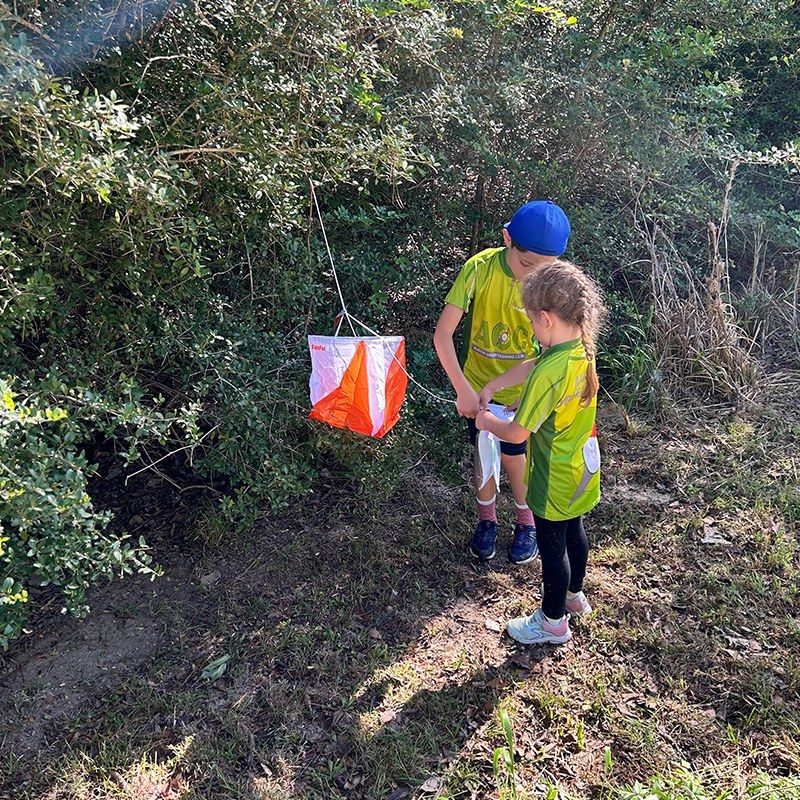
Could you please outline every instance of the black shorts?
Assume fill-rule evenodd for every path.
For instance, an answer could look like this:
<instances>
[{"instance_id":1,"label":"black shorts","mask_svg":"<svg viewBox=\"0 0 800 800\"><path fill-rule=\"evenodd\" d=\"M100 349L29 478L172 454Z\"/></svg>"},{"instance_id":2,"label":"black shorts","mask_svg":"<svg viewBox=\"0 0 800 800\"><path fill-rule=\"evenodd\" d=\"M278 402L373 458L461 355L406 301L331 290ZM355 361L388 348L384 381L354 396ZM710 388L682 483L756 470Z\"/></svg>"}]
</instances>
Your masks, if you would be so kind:
<instances>
[{"instance_id":1,"label":"black shorts","mask_svg":"<svg viewBox=\"0 0 800 800\"><path fill-rule=\"evenodd\" d=\"M517 455L525 455L527 448L527 442L517 443L510 443L500 440L500 449L502 454L514 456ZM474 446L476 442L478 431L476 427L475 420L471 418L467 418L468 431L470 444Z\"/></svg>"}]
</instances>

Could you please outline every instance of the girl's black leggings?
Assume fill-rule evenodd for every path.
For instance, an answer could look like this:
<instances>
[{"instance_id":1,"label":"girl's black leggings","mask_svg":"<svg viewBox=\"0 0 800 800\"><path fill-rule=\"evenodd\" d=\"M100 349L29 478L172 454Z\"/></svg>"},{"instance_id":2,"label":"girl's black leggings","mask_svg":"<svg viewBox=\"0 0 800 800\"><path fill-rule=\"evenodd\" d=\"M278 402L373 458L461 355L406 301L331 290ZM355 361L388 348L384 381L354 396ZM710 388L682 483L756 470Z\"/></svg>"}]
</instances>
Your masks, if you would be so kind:
<instances>
[{"instance_id":1,"label":"girl's black leggings","mask_svg":"<svg viewBox=\"0 0 800 800\"><path fill-rule=\"evenodd\" d=\"M589 543L583 527L582 516L564 521L551 521L535 516L537 543L542 563L543 589L542 609L544 614L551 619L559 619L565 615L566 590L576 593L582 590L588 557Z\"/></svg>"}]
</instances>

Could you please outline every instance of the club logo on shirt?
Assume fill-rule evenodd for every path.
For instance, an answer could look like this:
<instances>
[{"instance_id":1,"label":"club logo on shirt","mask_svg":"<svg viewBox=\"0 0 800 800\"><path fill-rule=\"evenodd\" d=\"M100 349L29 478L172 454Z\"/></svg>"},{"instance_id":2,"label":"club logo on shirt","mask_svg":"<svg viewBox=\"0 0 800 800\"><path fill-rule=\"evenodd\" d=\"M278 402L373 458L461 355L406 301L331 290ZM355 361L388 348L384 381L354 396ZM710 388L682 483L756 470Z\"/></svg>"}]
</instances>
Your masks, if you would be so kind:
<instances>
[{"instance_id":1,"label":"club logo on shirt","mask_svg":"<svg viewBox=\"0 0 800 800\"><path fill-rule=\"evenodd\" d=\"M488 322L484 319L478 327L473 340L473 349L484 354L490 350L497 350L502 353L512 348L519 353L514 357L525 357L532 346L530 333L524 326L520 325L513 330L506 323L498 322L490 331Z\"/></svg>"},{"instance_id":2,"label":"club logo on shirt","mask_svg":"<svg viewBox=\"0 0 800 800\"><path fill-rule=\"evenodd\" d=\"M564 395L558 404L559 409L563 408L568 405L576 399L581 400L587 381L586 372L580 372L575 377L573 385L573 391Z\"/></svg>"},{"instance_id":3,"label":"club logo on shirt","mask_svg":"<svg viewBox=\"0 0 800 800\"><path fill-rule=\"evenodd\" d=\"M600 455L598 441L595 436L591 436L585 443L582 450L584 459L585 467L588 472L593 475L599 471L600 467Z\"/></svg>"}]
</instances>

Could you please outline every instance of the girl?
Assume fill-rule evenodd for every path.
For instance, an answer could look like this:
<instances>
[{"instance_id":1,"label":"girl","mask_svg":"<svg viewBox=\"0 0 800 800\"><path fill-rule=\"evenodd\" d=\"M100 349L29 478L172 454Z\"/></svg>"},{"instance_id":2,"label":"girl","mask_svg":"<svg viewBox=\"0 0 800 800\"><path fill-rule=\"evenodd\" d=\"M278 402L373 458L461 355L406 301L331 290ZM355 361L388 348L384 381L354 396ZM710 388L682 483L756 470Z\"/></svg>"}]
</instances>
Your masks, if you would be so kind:
<instances>
[{"instance_id":1,"label":"girl","mask_svg":"<svg viewBox=\"0 0 800 800\"><path fill-rule=\"evenodd\" d=\"M542 352L526 383L513 421L502 421L484 409L476 417L476 425L507 442L528 441L528 503L535 516L537 542L542 562L543 586L542 608L532 615L511 620L507 625L508 634L521 643L563 643L572 638L567 615L585 616L592 610L582 590L588 555L588 544L581 517L598 503L600 494L599 475L600 462L595 423L598 379L595 367L596 340L606 313L599 288L592 279L571 263L559 261L531 273L523 282L522 299Z\"/></svg>"}]
</instances>

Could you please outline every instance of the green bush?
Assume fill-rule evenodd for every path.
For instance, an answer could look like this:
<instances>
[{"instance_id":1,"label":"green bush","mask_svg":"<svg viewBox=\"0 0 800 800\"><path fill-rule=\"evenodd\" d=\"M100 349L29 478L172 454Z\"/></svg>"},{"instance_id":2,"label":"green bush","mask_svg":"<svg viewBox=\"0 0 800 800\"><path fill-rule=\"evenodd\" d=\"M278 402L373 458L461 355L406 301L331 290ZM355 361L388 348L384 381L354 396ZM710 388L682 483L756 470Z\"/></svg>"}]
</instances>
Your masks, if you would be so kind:
<instances>
[{"instance_id":1,"label":"green bush","mask_svg":"<svg viewBox=\"0 0 800 800\"><path fill-rule=\"evenodd\" d=\"M0 576L0 646L7 647L9 639L18 634L25 619L29 580L35 575L39 585L54 584L61 587L66 609L79 616L87 611L86 588L100 579L138 572L152 572L143 540L135 545L120 537L107 535L105 530L110 518L110 513L95 510L87 491L87 479L94 470L79 449L80 427L73 423L64 409L17 401L15 394L7 382L0 380Z\"/></svg>"},{"instance_id":2,"label":"green bush","mask_svg":"<svg viewBox=\"0 0 800 800\"><path fill-rule=\"evenodd\" d=\"M321 2L279 18L257 8L172 9L162 29L116 56L110 49L90 77L73 63L70 81L50 75L25 37L4 35L1 52L0 110L4 181L0 201L3 234L0 244L0 376L14 385L18 408L62 408L69 426L69 486L42 459L37 481L47 484L64 528L44 527L37 545L63 555L45 563L32 551L24 567L18 538L5 542L1 575L6 599L0 617L8 636L19 630L29 580L61 585L71 611L83 611L86 587L122 563L147 563L122 540L99 538L108 516L93 513L84 487L91 473L82 451L94 438L107 438L127 471L170 469L174 456L183 459L214 498L224 489L219 509L230 526L245 526L264 508L284 506L308 489L316 473L315 455L308 447L305 333L328 324L337 313L319 239L308 227L308 177L318 181L321 200L331 209L334 189L360 199L378 182L396 187L432 159L414 144L408 125L419 106L383 103L378 91L394 82L390 67L414 68L408 56L443 34L439 24L423 35L407 22L348 3L338 8ZM58 429L35 441L20 439L10 427L5 446L22 460L35 459L48 445L58 453ZM386 310L384 288L374 279L352 291L354 305L372 319ZM175 39L193 43L183 55L195 68L168 58L143 64L152 48L173 47ZM84 527L69 522L76 486L82 487ZM80 25L53 60L82 51ZM86 30L100 30L103 8L87 6ZM35 489L9 484L17 507ZM18 530L10 509L0 514L7 531ZM299 60L289 53L296 36L306 54ZM54 15L51 42L65 30ZM73 547L61 541L72 532Z\"/></svg>"}]
</instances>

